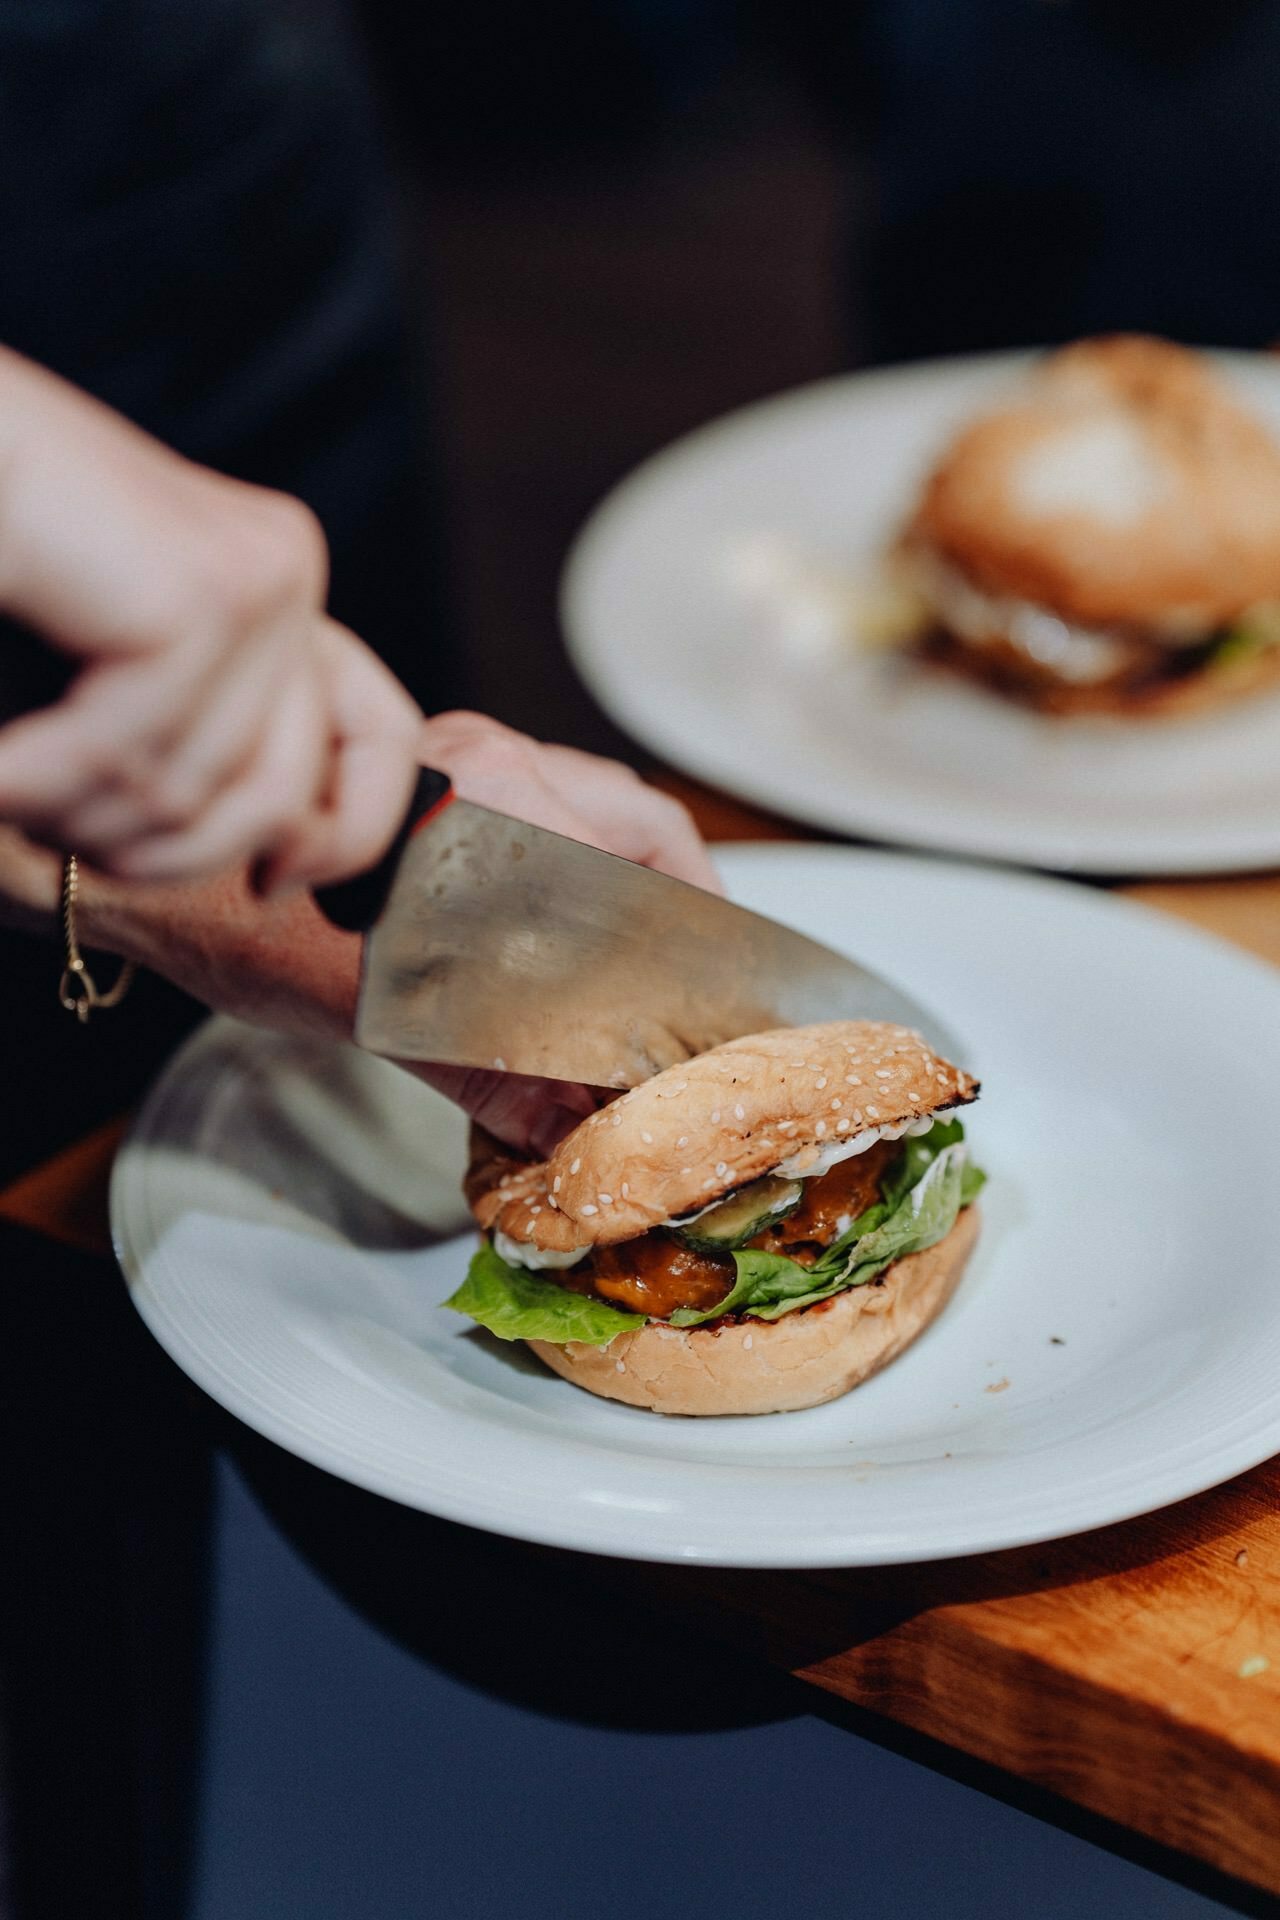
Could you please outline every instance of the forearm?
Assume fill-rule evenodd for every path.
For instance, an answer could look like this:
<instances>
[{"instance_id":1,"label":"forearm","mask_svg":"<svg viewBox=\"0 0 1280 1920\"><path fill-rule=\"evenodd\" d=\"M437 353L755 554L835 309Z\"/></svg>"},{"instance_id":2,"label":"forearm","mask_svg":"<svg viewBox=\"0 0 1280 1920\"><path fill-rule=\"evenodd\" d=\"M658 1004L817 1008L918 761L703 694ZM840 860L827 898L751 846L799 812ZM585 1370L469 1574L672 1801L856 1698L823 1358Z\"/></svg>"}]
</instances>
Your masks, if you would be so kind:
<instances>
[{"instance_id":1,"label":"forearm","mask_svg":"<svg viewBox=\"0 0 1280 1920\"><path fill-rule=\"evenodd\" d=\"M212 1008L281 1031L349 1039L353 1026L359 966L359 941L329 925L308 894L298 891L276 902L264 902L252 892L241 870L205 882L179 886L129 886L92 873L81 887L81 944L120 955L164 976Z\"/></svg>"},{"instance_id":2,"label":"forearm","mask_svg":"<svg viewBox=\"0 0 1280 1920\"><path fill-rule=\"evenodd\" d=\"M358 980L359 942L331 926L301 890L275 902L264 902L251 891L241 870L189 885L147 885L117 881L82 867L77 916L80 943L86 950L117 954L166 977L209 1006L282 1031L342 1038L351 1034ZM0 923L56 939L60 933L60 861L10 829L0 829Z\"/></svg>"}]
</instances>

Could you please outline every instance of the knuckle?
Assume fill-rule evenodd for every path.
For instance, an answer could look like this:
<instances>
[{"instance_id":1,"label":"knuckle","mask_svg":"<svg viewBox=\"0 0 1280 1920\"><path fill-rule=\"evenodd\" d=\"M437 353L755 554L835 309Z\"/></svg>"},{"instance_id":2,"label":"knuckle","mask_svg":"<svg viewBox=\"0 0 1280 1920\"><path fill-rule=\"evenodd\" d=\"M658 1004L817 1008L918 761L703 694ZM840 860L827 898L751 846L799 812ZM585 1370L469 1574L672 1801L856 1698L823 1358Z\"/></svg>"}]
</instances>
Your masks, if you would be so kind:
<instances>
[{"instance_id":1,"label":"knuckle","mask_svg":"<svg viewBox=\"0 0 1280 1920\"><path fill-rule=\"evenodd\" d=\"M525 737L496 723L485 722L481 716L459 716L465 722L456 730L449 751L455 767L466 772L485 774L505 774L529 771L535 763L536 747Z\"/></svg>"},{"instance_id":2,"label":"knuckle","mask_svg":"<svg viewBox=\"0 0 1280 1920\"><path fill-rule=\"evenodd\" d=\"M327 546L317 518L305 504L288 495L255 489L241 506L215 557L218 595L233 613L250 618L296 604L318 607L324 595L327 573Z\"/></svg>"},{"instance_id":3,"label":"knuckle","mask_svg":"<svg viewBox=\"0 0 1280 1920\"><path fill-rule=\"evenodd\" d=\"M157 774L144 785L138 795L139 804L149 829L153 831L176 831L188 827L199 813L206 797L204 784L189 775L169 770Z\"/></svg>"},{"instance_id":4,"label":"knuckle","mask_svg":"<svg viewBox=\"0 0 1280 1920\"><path fill-rule=\"evenodd\" d=\"M649 787L656 818L673 831L684 832L696 838L700 837L691 813L684 803L672 796Z\"/></svg>"}]
</instances>

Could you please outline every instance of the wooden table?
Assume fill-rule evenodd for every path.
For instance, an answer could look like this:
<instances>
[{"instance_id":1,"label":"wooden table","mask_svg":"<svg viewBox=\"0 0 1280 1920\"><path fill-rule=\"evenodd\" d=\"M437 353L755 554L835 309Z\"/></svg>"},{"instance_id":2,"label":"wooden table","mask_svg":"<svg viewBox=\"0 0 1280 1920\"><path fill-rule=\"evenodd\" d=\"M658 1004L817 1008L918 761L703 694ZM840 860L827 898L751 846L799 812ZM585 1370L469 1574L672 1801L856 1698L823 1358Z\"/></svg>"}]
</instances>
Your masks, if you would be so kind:
<instances>
[{"instance_id":1,"label":"wooden table","mask_svg":"<svg viewBox=\"0 0 1280 1920\"><path fill-rule=\"evenodd\" d=\"M916 1567L793 1574L654 1568L638 1575L656 1600L836 1695L1063 1797L1212 1867L1280 1895L1280 1462L1279 1458L1218 1489L1143 1519L1050 1545ZM122 1127L112 1126L78 1144L0 1193L0 1215L77 1246L107 1253L106 1178ZM1145 884L1125 891L1280 964L1279 876ZM711 839L795 838L797 830L671 776L661 782L687 799Z\"/></svg>"}]
</instances>

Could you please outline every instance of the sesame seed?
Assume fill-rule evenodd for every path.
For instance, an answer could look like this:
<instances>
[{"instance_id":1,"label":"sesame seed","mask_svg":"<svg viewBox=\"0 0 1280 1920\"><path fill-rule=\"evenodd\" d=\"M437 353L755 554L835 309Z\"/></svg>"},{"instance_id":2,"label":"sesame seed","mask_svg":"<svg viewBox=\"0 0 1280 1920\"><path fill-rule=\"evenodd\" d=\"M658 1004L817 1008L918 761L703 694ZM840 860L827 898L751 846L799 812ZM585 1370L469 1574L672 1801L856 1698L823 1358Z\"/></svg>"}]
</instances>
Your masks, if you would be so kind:
<instances>
[{"instance_id":1,"label":"sesame seed","mask_svg":"<svg viewBox=\"0 0 1280 1920\"><path fill-rule=\"evenodd\" d=\"M908 1090L906 1098L913 1101L918 1101L921 1097L917 1090Z\"/></svg>"},{"instance_id":2,"label":"sesame seed","mask_svg":"<svg viewBox=\"0 0 1280 1920\"><path fill-rule=\"evenodd\" d=\"M842 1100L838 1097L831 1099L830 1106L831 1110L838 1111L842 1108Z\"/></svg>"},{"instance_id":3,"label":"sesame seed","mask_svg":"<svg viewBox=\"0 0 1280 1920\"><path fill-rule=\"evenodd\" d=\"M827 1122L821 1119L817 1124L815 1131L818 1138L822 1138L827 1133Z\"/></svg>"},{"instance_id":4,"label":"sesame seed","mask_svg":"<svg viewBox=\"0 0 1280 1920\"><path fill-rule=\"evenodd\" d=\"M530 1214L536 1216L542 1211L541 1204L535 1203L530 1206Z\"/></svg>"},{"instance_id":5,"label":"sesame seed","mask_svg":"<svg viewBox=\"0 0 1280 1920\"><path fill-rule=\"evenodd\" d=\"M552 1195L548 1195L548 1205L553 1210L558 1210L559 1204L557 1200Z\"/></svg>"},{"instance_id":6,"label":"sesame seed","mask_svg":"<svg viewBox=\"0 0 1280 1920\"><path fill-rule=\"evenodd\" d=\"M626 1371L625 1362L620 1359L615 1362L615 1370L619 1373L623 1373Z\"/></svg>"},{"instance_id":7,"label":"sesame seed","mask_svg":"<svg viewBox=\"0 0 1280 1920\"><path fill-rule=\"evenodd\" d=\"M581 1166L581 1162L580 1158L575 1158L570 1165L569 1171L571 1175L576 1175L579 1171Z\"/></svg>"},{"instance_id":8,"label":"sesame seed","mask_svg":"<svg viewBox=\"0 0 1280 1920\"><path fill-rule=\"evenodd\" d=\"M493 1063L494 1070L501 1072L506 1072L506 1065L505 1060L499 1056L494 1058Z\"/></svg>"},{"instance_id":9,"label":"sesame seed","mask_svg":"<svg viewBox=\"0 0 1280 1920\"><path fill-rule=\"evenodd\" d=\"M692 1168L686 1166L680 1170L682 1178L686 1178L691 1177L693 1170Z\"/></svg>"},{"instance_id":10,"label":"sesame seed","mask_svg":"<svg viewBox=\"0 0 1280 1920\"><path fill-rule=\"evenodd\" d=\"M792 1120L778 1122L778 1131L784 1133L789 1133L794 1131L798 1123Z\"/></svg>"},{"instance_id":11,"label":"sesame seed","mask_svg":"<svg viewBox=\"0 0 1280 1920\"><path fill-rule=\"evenodd\" d=\"M621 1194L624 1199L628 1198L630 1190L628 1182L624 1181L621 1185Z\"/></svg>"},{"instance_id":12,"label":"sesame seed","mask_svg":"<svg viewBox=\"0 0 1280 1920\"><path fill-rule=\"evenodd\" d=\"M583 1205L580 1211L585 1216L594 1216L598 1211L598 1207L589 1203Z\"/></svg>"},{"instance_id":13,"label":"sesame seed","mask_svg":"<svg viewBox=\"0 0 1280 1920\"><path fill-rule=\"evenodd\" d=\"M743 1350L751 1350L753 1346L753 1335L749 1332L744 1336L743 1343Z\"/></svg>"},{"instance_id":14,"label":"sesame seed","mask_svg":"<svg viewBox=\"0 0 1280 1920\"><path fill-rule=\"evenodd\" d=\"M718 1176L723 1177L728 1173L727 1163L722 1161L715 1164L715 1171Z\"/></svg>"},{"instance_id":15,"label":"sesame seed","mask_svg":"<svg viewBox=\"0 0 1280 1920\"><path fill-rule=\"evenodd\" d=\"M789 1062L791 1067L796 1069L804 1067L806 1063L803 1059L794 1059Z\"/></svg>"},{"instance_id":16,"label":"sesame seed","mask_svg":"<svg viewBox=\"0 0 1280 1920\"><path fill-rule=\"evenodd\" d=\"M600 1191L597 1196L599 1204L603 1206L609 1206L613 1204L613 1195Z\"/></svg>"},{"instance_id":17,"label":"sesame seed","mask_svg":"<svg viewBox=\"0 0 1280 1920\"><path fill-rule=\"evenodd\" d=\"M892 1077L891 1069L880 1067L875 1070L875 1074L878 1079L886 1079Z\"/></svg>"},{"instance_id":18,"label":"sesame seed","mask_svg":"<svg viewBox=\"0 0 1280 1920\"><path fill-rule=\"evenodd\" d=\"M868 1105L865 1110L867 1116L874 1119L879 1119L879 1109L873 1105Z\"/></svg>"},{"instance_id":19,"label":"sesame seed","mask_svg":"<svg viewBox=\"0 0 1280 1920\"><path fill-rule=\"evenodd\" d=\"M710 1115L710 1120L711 1124L716 1125L720 1123L721 1119L721 1109L714 1109Z\"/></svg>"},{"instance_id":20,"label":"sesame seed","mask_svg":"<svg viewBox=\"0 0 1280 1920\"><path fill-rule=\"evenodd\" d=\"M554 1178L552 1185L552 1193L554 1194L560 1191L562 1183L562 1176L558 1174Z\"/></svg>"},{"instance_id":21,"label":"sesame seed","mask_svg":"<svg viewBox=\"0 0 1280 1920\"><path fill-rule=\"evenodd\" d=\"M816 1086L817 1090L824 1090L827 1084L827 1077L821 1074L816 1081Z\"/></svg>"},{"instance_id":22,"label":"sesame seed","mask_svg":"<svg viewBox=\"0 0 1280 1920\"><path fill-rule=\"evenodd\" d=\"M850 1073L845 1076L846 1084L852 1086L860 1084L861 1076L855 1073Z\"/></svg>"},{"instance_id":23,"label":"sesame seed","mask_svg":"<svg viewBox=\"0 0 1280 1920\"><path fill-rule=\"evenodd\" d=\"M653 1137L652 1133L646 1130L641 1133L642 1142L646 1144L653 1144Z\"/></svg>"},{"instance_id":24,"label":"sesame seed","mask_svg":"<svg viewBox=\"0 0 1280 1920\"><path fill-rule=\"evenodd\" d=\"M843 1133L848 1131L851 1123L848 1118L841 1118L837 1124L837 1133Z\"/></svg>"},{"instance_id":25,"label":"sesame seed","mask_svg":"<svg viewBox=\"0 0 1280 1920\"><path fill-rule=\"evenodd\" d=\"M688 1145L688 1136L680 1136L676 1143L678 1148L682 1148Z\"/></svg>"}]
</instances>

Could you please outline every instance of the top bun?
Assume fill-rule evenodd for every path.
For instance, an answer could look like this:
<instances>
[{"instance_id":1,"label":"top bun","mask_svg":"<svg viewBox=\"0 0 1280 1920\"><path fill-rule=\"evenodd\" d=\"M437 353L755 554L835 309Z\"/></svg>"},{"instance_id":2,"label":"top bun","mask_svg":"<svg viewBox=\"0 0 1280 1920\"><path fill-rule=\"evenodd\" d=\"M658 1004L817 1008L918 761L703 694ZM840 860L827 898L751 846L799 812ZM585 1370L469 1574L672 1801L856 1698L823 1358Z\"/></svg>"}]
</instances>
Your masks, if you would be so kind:
<instances>
[{"instance_id":1,"label":"top bun","mask_svg":"<svg viewBox=\"0 0 1280 1920\"><path fill-rule=\"evenodd\" d=\"M506 1170L488 1193L477 1193L472 1205L480 1225L551 1252L620 1242L703 1206L788 1160L799 1174L819 1167L823 1150L867 1130L900 1127L976 1097L977 1082L939 1057L916 1032L895 1024L847 1021L765 1032L732 1041L661 1073L601 1109L568 1135L544 1165Z\"/></svg>"},{"instance_id":2,"label":"top bun","mask_svg":"<svg viewBox=\"0 0 1280 1920\"><path fill-rule=\"evenodd\" d=\"M988 593L1031 601L1082 625L1153 627L1172 644L1202 637L1254 603L1280 597L1280 449L1255 417L1238 404L1204 357L1156 338L1119 336L1083 341L1045 358L1017 398L962 430L929 478L906 540L937 552Z\"/></svg>"}]
</instances>

